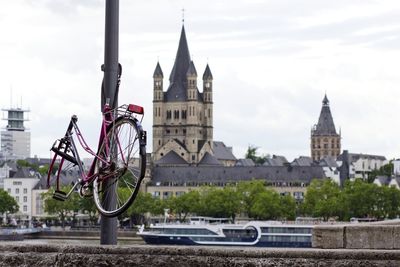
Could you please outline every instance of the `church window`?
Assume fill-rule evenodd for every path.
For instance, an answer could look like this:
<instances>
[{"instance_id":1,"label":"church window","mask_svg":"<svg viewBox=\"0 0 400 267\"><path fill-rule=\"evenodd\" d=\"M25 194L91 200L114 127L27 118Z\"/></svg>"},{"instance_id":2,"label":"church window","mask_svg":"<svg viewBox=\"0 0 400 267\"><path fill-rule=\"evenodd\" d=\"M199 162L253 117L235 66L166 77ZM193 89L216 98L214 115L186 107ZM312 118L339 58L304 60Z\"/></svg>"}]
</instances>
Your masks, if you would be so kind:
<instances>
[{"instance_id":1,"label":"church window","mask_svg":"<svg viewBox=\"0 0 400 267\"><path fill-rule=\"evenodd\" d=\"M170 134L170 130L168 129L166 129L166 133L169 134Z\"/></svg>"},{"instance_id":2,"label":"church window","mask_svg":"<svg viewBox=\"0 0 400 267\"><path fill-rule=\"evenodd\" d=\"M160 156L164 156L164 154L162 153L160 153Z\"/></svg>"},{"instance_id":3,"label":"church window","mask_svg":"<svg viewBox=\"0 0 400 267\"><path fill-rule=\"evenodd\" d=\"M179 119L179 110L175 110L174 113L174 119Z\"/></svg>"},{"instance_id":4,"label":"church window","mask_svg":"<svg viewBox=\"0 0 400 267\"><path fill-rule=\"evenodd\" d=\"M178 134L178 129L175 129L175 134Z\"/></svg>"},{"instance_id":5,"label":"church window","mask_svg":"<svg viewBox=\"0 0 400 267\"><path fill-rule=\"evenodd\" d=\"M192 159L194 162L195 158L195 155L192 155Z\"/></svg>"},{"instance_id":6,"label":"church window","mask_svg":"<svg viewBox=\"0 0 400 267\"><path fill-rule=\"evenodd\" d=\"M166 114L167 115L167 119L171 119L171 112L169 109Z\"/></svg>"},{"instance_id":7,"label":"church window","mask_svg":"<svg viewBox=\"0 0 400 267\"><path fill-rule=\"evenodd\" d=\"M193 144L195 144L195 140L193 138Z\"/></svg>"},{"instance_id":8,"label":"church window","mask_svg":"<svg viewBox=\"0 0 400 267\"><path fill-rule=\"evenodd\" d=\"M211 117L211 109L208 109L208 117L212 118Z\"/></svg>"},{"instance_id":9,"label":"church window","mask_svg":"<svg viewBox=\"0 0 400 267\"><path fill-rule=\"evenodd\" d=\"M159 140L158 144L161 145L161 140Z\"/></svg>"},{"instance_id":10,"label":"church window","mask_svg":"<svg viewBox=\"0 0 400 267\"><path fill-rule=\"evenodd\" d=\"M186 129L183 129L183 134L186 134Z\"/></svg>"},{"instance_id":11,"label":"church window","mask_svg":"<svg viewBox=\"0 0 400 267\"><path fill-rule=\"evenodd\" d=\"M182 110L181 114L182 112L182 119L186 119L187 115L187 111L186 110Z\"/></svg>"}]
</instances>

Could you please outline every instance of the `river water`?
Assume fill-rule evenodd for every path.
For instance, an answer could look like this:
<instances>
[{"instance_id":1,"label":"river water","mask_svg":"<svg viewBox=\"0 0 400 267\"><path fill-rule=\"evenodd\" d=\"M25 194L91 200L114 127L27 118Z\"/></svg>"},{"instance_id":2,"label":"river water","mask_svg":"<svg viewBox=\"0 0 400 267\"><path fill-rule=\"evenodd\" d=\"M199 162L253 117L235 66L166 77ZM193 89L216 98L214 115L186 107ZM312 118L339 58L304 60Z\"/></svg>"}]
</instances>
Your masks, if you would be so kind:
<instances>
[{"instance_id":1,"label":"river water","mask_svg":"<svg viewBox=\"0 0 400 267\"><path fill-rule=\"evenodd\" d=\"M17 243L26 244L30 244L52 245L54 244L57 245L100 245L100 240L87 239L81 240L83 239L24 239L26 240L14 242ZM146 244L140 239L136 240L122 240L118 241L117 245L131 245Z\"/></svg>"}]
</instances>

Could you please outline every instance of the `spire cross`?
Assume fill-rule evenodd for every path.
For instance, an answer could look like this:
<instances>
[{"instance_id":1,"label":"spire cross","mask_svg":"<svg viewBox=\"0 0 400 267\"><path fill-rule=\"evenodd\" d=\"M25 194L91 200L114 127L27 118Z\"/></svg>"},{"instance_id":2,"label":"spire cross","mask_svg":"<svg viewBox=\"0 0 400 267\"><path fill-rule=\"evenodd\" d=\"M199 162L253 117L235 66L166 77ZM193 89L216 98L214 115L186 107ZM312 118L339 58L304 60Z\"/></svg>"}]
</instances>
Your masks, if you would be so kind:
<instances>
[{"instance_id":1,"label":"spire cross","mask_svg":"<svg viewBox=\"0 0 400 267\"><path fill-rule=\"evenodd\" d=\"M182 11L182 22L184 25L184 14L185 10L183 7L181 11Z\"/></svg>"}]
</instances>

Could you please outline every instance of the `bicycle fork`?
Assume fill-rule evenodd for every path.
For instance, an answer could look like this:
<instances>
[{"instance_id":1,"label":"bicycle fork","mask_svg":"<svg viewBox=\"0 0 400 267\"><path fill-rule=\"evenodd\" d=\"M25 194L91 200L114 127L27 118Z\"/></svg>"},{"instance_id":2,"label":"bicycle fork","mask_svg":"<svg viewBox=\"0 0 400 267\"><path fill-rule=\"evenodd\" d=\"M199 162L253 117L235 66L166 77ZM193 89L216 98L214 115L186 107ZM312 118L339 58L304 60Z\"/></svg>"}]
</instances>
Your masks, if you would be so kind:
<instances>
[{"instance_id":1,"label":"bicycle fork","mask_svg":"<svg viewBox=\"0 0 400 267\"><path fill-rule=\"evenodd\" d=\"M57 200L64 201L68 199L69 197L81 183L83 179L79 178L74 182L72 187L70 191L66 193L60 190L60 186L59 182L61 171L62 166L65 160L69 161L75 165L78 165L79 171L81 173L83 173L83 167L78 154L75 143L72 137L72 129L77 127L76 123L77 119L76 115L73 115L67 130L65 136L60 140L58 145L55 143L51 149L55 154L61 157L61 160L58 172L57 173L57 185L54 193L53 194L53 198ZM49 170L48 179L48 187L50 180L50 172ZM51 165L50 170L52 169L55 159L55 157ZM67 153L71 150L72 156Z\"/></svg>"}]
</instances>

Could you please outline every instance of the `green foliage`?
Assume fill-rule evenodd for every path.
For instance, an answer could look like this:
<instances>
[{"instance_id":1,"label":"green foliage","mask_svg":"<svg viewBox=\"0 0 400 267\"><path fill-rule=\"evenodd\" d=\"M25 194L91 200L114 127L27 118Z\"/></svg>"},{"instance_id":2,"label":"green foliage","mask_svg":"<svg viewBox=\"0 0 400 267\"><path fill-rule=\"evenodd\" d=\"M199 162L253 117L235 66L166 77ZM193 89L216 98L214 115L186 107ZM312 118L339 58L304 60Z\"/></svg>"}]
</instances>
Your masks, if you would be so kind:
<instances>
[{"instance_id":1,"label":"green foliage","mask_svg":"<svg viewBox=\"0 0 400 267\"><path fill-rule=\"evenodd\" d=\"M201 199L200 193L197 191L188 191L190 192L184 194L177 197L172 198L168 199L170 202L168 206L171 213L171 211L177 215L179 221L185 221L186 218L189 213L196 214L201 210L200 197Z\"/></svg>"},{"instance_id":2,"label":"green foliage","mask_svg":"<svg viewBox=\"0 0 400 267\"><path fill-rule=\"evenodd\" d=\"M392 175L393 171L393 164L392 162L388 162L390 163L384 165L377 170L373 170L369 173L368 177L368 181L369 183L373 183L373 182L377 176L385 176L389 177Z\"/></svg>"},{"instance_id":3,"label":"green foliage","mask_svg":"<svg viewBox=\"0 0 400 267\"><path fill-rule=\"evenodd\" d=\"M341 208L340 201L340 189L338 185L333 181L329 179L324 180L313 180L309 187L307 189L305 196L305 200L303 205L303 209L305 213L314 217L321 217L325 219L323 220L328 220L329 217L339 217Z\"/></svg>"},{"instance_id":4,"label":"green foliage","mask_svg":"<svg viewBox=\"0 0 400 267\"><path fill-rule=\"evenodd\" d=\"M267 190L260 193L255 196L254 202L251 207L251 213L256 219L263 220L275 220L281 217L282 213L280 205L280 195L276 192L271 190Z\"/></svg>"},{"instance_id":5,"label":"green foliage","mask_svg":"<svg viewBox=\"0 0 400 267\"><path fill-rule=\"evenodd\" d=\"M258 147L257 147L250 145L245 155L245 158L250 159L252 159L254 163L262 165L266 160L269 156L270 155L264 155L258 156L257 153Z\"/></svg>"},{"instance_id":6,"label":"green foliage","mask_svg":"<svg viewBox=\"0 0 400 267\"><path fill-rule=\"evenodd\" d=\"M242 204L242 211L246 214L251 218L256 217L252 212L252 207L258 194L265 192L266 192L266 189L264 181L258 180L252 180L254 181L239 182L237 186L237 190L241 198Z\"/></svg>"},{"instance_id":7,"label":"green foliage","mask_svg":"<svg viewBox=\"0 0 400 267\"><path fill-rule=\"evenodd\" d=\"M209 216L213 217L226 218L231 218L234 222L236 215L241 211L241 201L240 196L237 191L235 187L231 186L225 186L224 188L208 187L203 187L200 193L201 195L201 208L198 215Z\"/></svg>"},{"instance_id":8,"label":"green foliage","mask_svg":"<svg viewBox=\"0 0 400 267\"><path fill-rule=\"evenodd\" d=\"M340 190L338 186L330 180L321 181L315 179L307 189L303 206L302 206L304 214L316 217L322 217L326 220L331 217L337 217L341 220L349 221L351 217L360 218L364 218L368 217L377 219L394 218L400 216L400 191L393 187L382 186L380 187L375 184L365 182L360 179L353 181L347 181L344 186L343 190Z\"/></svg>"},{"instance_id":9,"label":"green foliage","mask_svg":"<svg viewBox=\"0 0 400 267\"><path fill-rule=\"evenodd\" d=\"M19 209L18 203L16 201L13 197L9 195L7 191L5 191L2 189L0 189L0 213L16 213Z\"/></svg>"},{"instance_id":10,"label":"green foliage","mask_svg":"<svg viewBox=\"0 0 400 267\"><path fill-rule=\"evenodd\" d=\"M78 194L74 193L70 195L68 199L64 201L60 201L52 198L53 193L52 189L47 192L42 194L42 196L44 200L45 208L44 207L45 212L49 213L50 214L57 214L62 222L62 226L64 229L65 225L65 221L67 217L68 214L73 214L73 212L77 212L79 209L79 198ZM65 192L70 192L68 191L72 188L70 187L64 187L60 189Z\"/></svg>"}]
</instances>

